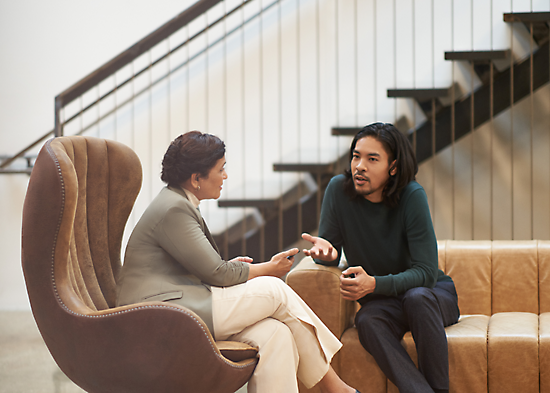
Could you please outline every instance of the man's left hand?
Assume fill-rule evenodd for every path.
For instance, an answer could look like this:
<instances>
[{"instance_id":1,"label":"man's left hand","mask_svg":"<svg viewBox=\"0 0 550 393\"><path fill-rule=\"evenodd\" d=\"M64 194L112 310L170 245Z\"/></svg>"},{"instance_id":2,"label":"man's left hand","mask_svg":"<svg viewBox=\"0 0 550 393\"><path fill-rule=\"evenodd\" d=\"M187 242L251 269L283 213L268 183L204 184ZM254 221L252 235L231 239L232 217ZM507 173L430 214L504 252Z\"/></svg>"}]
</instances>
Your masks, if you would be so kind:
<instances>
[{"instance_id":1,"label":"man's left hand","mask_svg":"<svg viewBox=\"0 0 550 393\"><path fill-rule=\"evenodd\" d=\"M362 267L351 267L343 271L340 277L340 291L343 299L355 301L373 292L376 286L376 279L366 273ZM345 277L354 274L355 277Z\"/></svg>"}]
</instances>

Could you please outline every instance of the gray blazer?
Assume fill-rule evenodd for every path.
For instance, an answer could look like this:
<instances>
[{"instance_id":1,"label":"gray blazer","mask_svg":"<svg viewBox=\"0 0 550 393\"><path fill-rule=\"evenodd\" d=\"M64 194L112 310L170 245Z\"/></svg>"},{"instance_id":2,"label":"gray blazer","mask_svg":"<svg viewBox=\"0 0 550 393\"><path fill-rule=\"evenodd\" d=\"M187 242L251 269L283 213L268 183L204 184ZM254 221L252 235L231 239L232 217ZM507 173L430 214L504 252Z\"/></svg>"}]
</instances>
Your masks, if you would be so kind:
<instances>
[{"instance_id":1,"label":"gray blazer","mask_svg":"<svg viewBox=\"0 0 550 393\"><path fill-rule=\"evenodd\" d=\"M229 262L222 260L216 245L198 209L193 206L182 189L165 187L147 208L134 229L127 245L124 264L117 282L117 305L125 305L142 302L155 301L173 302L185 306L198 314L213 334L211 286L230 286L248 281L249 265L244 262Z\"/></svg>"}]
</instances>

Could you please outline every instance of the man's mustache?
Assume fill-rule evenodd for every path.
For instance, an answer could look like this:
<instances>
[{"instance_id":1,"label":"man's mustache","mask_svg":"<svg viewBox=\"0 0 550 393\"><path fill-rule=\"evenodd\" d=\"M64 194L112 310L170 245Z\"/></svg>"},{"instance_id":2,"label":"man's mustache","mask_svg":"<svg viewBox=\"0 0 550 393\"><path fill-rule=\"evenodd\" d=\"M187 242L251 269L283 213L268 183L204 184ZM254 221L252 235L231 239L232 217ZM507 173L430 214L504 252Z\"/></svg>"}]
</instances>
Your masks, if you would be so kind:
<instances>
[{"instance_id":1,"label":"man's mustache","mask_svg":"<svg viewBox=\"0 0 550 393\"><path fill-rule=\"evenodd\" d=\"M355 171L353 175L354 179L357 176L359 176L363 178L367 181L370 182L370 178L363 173L364 172Z\"/></svg>"}]
</instances>

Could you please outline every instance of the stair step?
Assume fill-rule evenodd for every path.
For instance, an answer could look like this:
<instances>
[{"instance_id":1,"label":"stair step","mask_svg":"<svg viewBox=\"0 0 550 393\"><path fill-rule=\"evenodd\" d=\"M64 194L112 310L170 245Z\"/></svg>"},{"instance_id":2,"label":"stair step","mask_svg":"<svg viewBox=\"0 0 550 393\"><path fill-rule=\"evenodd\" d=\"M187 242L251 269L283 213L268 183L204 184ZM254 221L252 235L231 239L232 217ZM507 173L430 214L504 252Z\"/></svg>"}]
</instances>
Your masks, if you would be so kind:
<instances>
[{"instance_id":1,"label":"stair step","mask_svg":"<svg viewBox=\"0 0 550 393\"><path fill-rule=\"evenodd\" d=\"M516 22L531 23L546 22L550 22L550 12L524 12L520 13L503 13L503 20L506 22Z\"/></svg>"},{"instance_id":2,"label":"stair step","mask_svg":"<svg viewBox=\"0 0 550 393\"><path fill-rule=\"evenodd\" d=\"M443 98L449 96L449 88L440 88L436 89L387 89L387 97L392 98L414 98L419 101L425 101L430 100L433 98Z\"/></svg>"},{"instance_id":3,"label":"stair step","mask_svg":"<svg viewBox=\"0 0 550 393\"><path fill-rule=\"evenodd\" d=\"M497 60L508 59L510 54L510 50L491 50L489 51L451 51L445 52L445 60L457 60L480 61L488 61Z\"/></svg>"},{"instance_id":4,"label":"stair step","mask_svg":"<svg viewBox=\"0 0 550 393\"><path fill-rule=\"evenodd\" d=\"M232 200L218 200L218 207L245 207L266 208L270 208L274 209L279 207L280 199L236 199Z\"/></svg>"},{"instance_id":5,"label":"stair step","mask_svg":"<svg viewBox=\"0 0 550 393\"><path fill-rule=\"evenodd\" d=\"M335 168L333 163L318 164L314 163L276 163L272 165L275 172L307 172L317 174L328 174L333 173Z\"/></svg>"}]
</instances>

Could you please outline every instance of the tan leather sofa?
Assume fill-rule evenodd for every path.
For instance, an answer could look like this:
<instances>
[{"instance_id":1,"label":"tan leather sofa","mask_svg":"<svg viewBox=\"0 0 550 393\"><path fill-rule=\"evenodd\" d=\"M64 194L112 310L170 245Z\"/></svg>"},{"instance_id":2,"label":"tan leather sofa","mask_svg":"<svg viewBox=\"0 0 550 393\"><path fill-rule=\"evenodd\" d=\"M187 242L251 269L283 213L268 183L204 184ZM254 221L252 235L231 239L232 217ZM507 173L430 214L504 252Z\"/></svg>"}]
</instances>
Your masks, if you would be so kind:
<instances>
[{"instance_id":1,"label":"tan leather sofa","mask_svg":"<svg viewBox=\"0 0 550 393\"><path fill-rule=\"evenodd\" d=\"M479 392L508 393L550 392L550 241L449 241L438 241L440 268L454 279L458 293L461 317L458 323L446 328L449 350L450 392L475 393ZM356 303L342 300L339 295L339 276L342 268L317 265L309 258L305 258L287 275L287 282L310 306L340 339L344 345L333 361L333 367L346 382L363 392L376 393L397 392L397 388L385 377L370 354L363 349L359 342L354 322ZM403 338L403 344L416 362L416 350L410 332Z\"/></svg>"}]
</instances>

